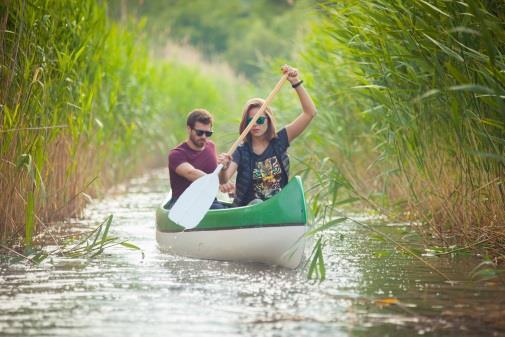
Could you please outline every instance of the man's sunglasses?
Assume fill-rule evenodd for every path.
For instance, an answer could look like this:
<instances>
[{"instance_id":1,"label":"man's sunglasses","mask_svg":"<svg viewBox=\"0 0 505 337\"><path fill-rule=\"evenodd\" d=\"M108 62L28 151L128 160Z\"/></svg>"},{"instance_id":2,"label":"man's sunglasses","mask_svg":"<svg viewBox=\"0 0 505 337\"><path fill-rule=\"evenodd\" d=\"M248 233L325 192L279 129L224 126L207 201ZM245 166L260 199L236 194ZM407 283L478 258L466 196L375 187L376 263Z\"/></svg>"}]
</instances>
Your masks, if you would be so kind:
<instances>
[{"instance_id":1,"label":"man's sunglasses","mask_svg":"<svg viewBox=\"0 0 505 337\"><path fill-rule=\"evenodd\" d=\"M266 116L261 116L256 120L256 124L261 125L263 125L265 122L267 118ZM247 124L249 124L252 120L254 118L250 117L247 117Z\"/></svg>"},{"instance_id":2,"label":"man's sunglasses","mask_svg":"<svg viewBox=\"0 0 505 337\"><path fill-rule=\"evenodd\" d=\"M213 133L213 131L208 131L196 129L192 129L195 131L196 135L200 137L204 135L207 137L211 137Z\"/></svg>"}]
</instances>

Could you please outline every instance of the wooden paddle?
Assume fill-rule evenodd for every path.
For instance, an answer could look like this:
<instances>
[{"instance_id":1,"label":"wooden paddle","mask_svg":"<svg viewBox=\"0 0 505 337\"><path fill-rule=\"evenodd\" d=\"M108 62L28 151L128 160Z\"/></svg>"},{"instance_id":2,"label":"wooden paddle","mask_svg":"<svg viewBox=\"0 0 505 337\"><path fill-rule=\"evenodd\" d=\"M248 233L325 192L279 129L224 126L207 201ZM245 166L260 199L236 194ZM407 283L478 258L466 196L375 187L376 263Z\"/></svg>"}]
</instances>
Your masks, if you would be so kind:
<instances>
[{"instance_id":1,"label":"wooden paddle","mask_svg":"<svg viewBox=\"0 0 505 337\"><path fill-rule=\"evenodd\" d=\"M191 229L197 226L209 209L218 192L219 186L219 173L224 166L220 163L213 173L202 176L193 182L181 195L177 200L171 209L168 215L169 219L175 223L187 229ZM286 80L288 75L284 74L278 82L263 104L253 117L251 121L231 147L227 153L231 155L251 130L257 120L271 102Z\"/></svg>"}]
</instances>

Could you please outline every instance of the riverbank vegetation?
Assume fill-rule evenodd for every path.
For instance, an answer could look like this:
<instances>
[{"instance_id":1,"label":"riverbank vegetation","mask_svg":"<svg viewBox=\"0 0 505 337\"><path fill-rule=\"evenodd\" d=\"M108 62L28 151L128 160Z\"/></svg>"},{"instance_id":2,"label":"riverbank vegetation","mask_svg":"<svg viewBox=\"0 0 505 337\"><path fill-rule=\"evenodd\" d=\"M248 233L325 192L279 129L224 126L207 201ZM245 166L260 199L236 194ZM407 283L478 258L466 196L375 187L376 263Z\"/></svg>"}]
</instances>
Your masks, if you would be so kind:
<instances>
[{"instance_id":1,"label":"riverbank vegetation","mask_svg":"<svg viewBox=\"0 0 505 337\"><path fill-rule=\"evenodd\" d=\"M308 140L311 151L328 160L325 182L330 187L334 177L344 177L345 185L352 194L391 219L412 221L430 244L436 243L447 247L455 245L478 251L483 255L505 262L505 48L505 4L497 1L388 1L376 0L371 2L349 1L327 1L319 6L321 23L315 23L312 32L307 36L302 68L309 71L315 79L311 89L317 98L320 114L316 122L318 132ZM333 186L327 190L327 200L332 200Z\"/></svg>"},{"instance_id":2,"label":"riverbank vegetation","mask_svg":"<svg viewBox=\"0 0 505 337\"><path fill-rule=\"evenodd\" d=\"M0 32L1 68L0 113L2 126L0 133L0 242L6 246L12 246L21 241L30 246L35 234L46 228L53 222L78 215L90 195L113 183L152 165L165 165L167 148L184 138L186 113L196 107L205 107L225 120L230 111L238 110L242 101L240 97L242 83L217 75L212 76L201 72L197 65L190 67L171 61L154 59L149 53L143 33L143 22L131 22L127 25L118 24L107 18L106 7L93 0L75 1L7 1L0 4ZM216 126L224 130L224 125Z\"/></svg>"}]
</instances>

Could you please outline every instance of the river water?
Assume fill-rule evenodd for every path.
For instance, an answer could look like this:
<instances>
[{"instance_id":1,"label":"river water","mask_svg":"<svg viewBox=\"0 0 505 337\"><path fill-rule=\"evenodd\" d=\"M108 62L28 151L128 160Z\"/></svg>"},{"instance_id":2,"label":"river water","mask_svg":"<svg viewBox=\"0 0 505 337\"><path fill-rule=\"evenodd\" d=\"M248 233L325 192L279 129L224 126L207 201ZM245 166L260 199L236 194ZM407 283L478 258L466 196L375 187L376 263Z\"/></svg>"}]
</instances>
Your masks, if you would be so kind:
<instances>
[{"instance_id":1,"label":"river water","mask_svg":"<svg viewBox=\"0 0 505 337\"><path fill-rule=\"evenodd\" d=\"M85 210L86 218L79 221L86 226L99 224L110 214L115 215L110 234L126 239L143 249L143 253L118 247L111 248L103 255L92 260L59 258L48 259L36 267L21 263L0 268L0 336L300 336L505 336L505 288L501 280L474 282L469 279L470 270L479 262L469 257L425 257L428 261L458 283L449 283L421 262L403 253L387 242L376 238L365 228L351 222L341 224L325 236L328 241L325 251L327 271L326 280L320 283L307 280L306 269L292 270L260 265L198 260L170 255L159 251L155 239L154 208L168 192L166 170L152 172L117 188L111 197L93 203ZM374 227L386 232L401 232L406 225L389 224Z\"/></svg>"}]
</instances>

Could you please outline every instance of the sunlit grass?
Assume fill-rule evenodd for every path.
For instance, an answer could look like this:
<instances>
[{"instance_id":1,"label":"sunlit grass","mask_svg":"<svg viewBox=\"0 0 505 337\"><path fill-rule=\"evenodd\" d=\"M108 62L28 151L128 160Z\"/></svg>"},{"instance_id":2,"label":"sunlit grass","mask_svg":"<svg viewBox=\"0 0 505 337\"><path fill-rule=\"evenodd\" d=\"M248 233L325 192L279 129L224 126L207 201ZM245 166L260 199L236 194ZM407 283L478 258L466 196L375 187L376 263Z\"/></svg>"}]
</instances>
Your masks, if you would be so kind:
<instances>
[{"instance_id":1,"label":"sunlit grass","mask_svg":"<svg viewBox=\"0 0 505 337\"><path fill-rule=\"evenodd\" d=\"M309 37L302 67L316 79L310 88L315 95L320 114L315 122L318 132L308 137L312 144L311 150L321 158L327 157L336 176L344 176L347 181L347 192L389 216L419 221L427 226L422 227L427 239L436 239L446 245L456 244L464 246L486 239L487 248L491 242L493 248L483 250L503 259L505 231L505 61L504 53L505 37L504 20L505 6L502 2L479 1L375 1L370 2L352 1L330 1L321 6L321 22L315 24ZM331 173L327 170L318 174L325 175L323 185L328 186L334 181ZM326 200L333 190L328 188Z\"/></svg>"},{"instance_id":2,"label":"sunlit grass","mask_svg":"<svg viewBox=\"0 0 505 337\"><path fill-rule=\"evenodd\" d=\"M142 21L121 25L108 20L104 6L93 0L80 1L9 1L0 3L2 28L0 32L1 59L0 76L0 114L2 126L0 133L0 241L11 246L21 238L29 247L35 234L55 221L79 214L89 195L146 167L165 164L168 149L184 138L186 113L197 107L203 107L215 114L218 121L225 120L241 107L240 94L225 95L232 88L239 94L241 84L219 76L202 73L194 67L152 57L142 36ZM224 126L218 122L216 128L225 130Z\"/></svg>"}]
</instances>

